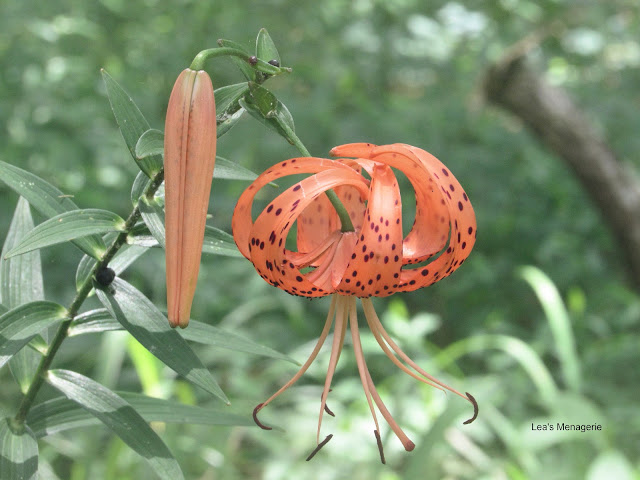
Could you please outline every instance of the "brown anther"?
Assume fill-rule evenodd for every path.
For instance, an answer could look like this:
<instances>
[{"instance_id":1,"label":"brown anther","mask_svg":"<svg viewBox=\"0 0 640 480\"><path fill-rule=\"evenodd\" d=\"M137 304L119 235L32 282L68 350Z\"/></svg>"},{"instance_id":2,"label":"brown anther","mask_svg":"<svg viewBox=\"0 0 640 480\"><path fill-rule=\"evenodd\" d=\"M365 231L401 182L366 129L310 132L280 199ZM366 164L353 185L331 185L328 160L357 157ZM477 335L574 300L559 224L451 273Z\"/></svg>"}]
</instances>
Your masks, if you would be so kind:
<instances>
[{"instance_id":1,"label":"brown anther","mask_svg":"<svg viewBox=\"0 0 640 480\"><path fill-rule=\"evenodd\" d=\"M333 436L333 434L329 434L321 443L317 445L317 446L306 459L306 461L310 461L318 452L325 445L330 441Z\"/></svg>"},{"instance_id":2,"label":"brown anther","mask_svg":"<svg viewBox=\"0 0 640 480\"><path fill-rule=\"evenodd\" d=\"M330 410L325 401L324 410L327 414L328 414L333 417L335 417L335 414ZM328 391L330 392L333 390L331 389ZM322 399L322 394L321 397Z\"/></svg>"},{"instance_id":3,"label":"brown anther","mask_svg":"<svg viewBox=\"0 0 640 480\"><path fill-rule=\"evenodd\" d=\"M254 408L253 413L253 419L256 424L261 428L265 430L272 430L272 427L267 426L261 423L258 418L257 415L264 403L260 403Z\"/></svg>"},{"instance_id":4,"label":"brown anther","mask_svg":"<svg viewBox=\"0 0 640 480\"><path fill-rule=\"evenodd\" d=\"M381 461L382 464L386 464L381 438L379 433L378 430L374 430L374 432L376 439Z\"/></svg>"},{"instance_id":5,"label":"brown anther","mask_svg":"<svg viewBox=\"0 0 640 480\"><path fill-rule=\"evenodd\" d=\"M469 424L473 422L477 417L479 412L479 409L478 404L474 397L469 393L465 392L469 400L473 405L474 409L474 413L473 417L463 422L463 424Z\"/></svg>"}]
</instances>

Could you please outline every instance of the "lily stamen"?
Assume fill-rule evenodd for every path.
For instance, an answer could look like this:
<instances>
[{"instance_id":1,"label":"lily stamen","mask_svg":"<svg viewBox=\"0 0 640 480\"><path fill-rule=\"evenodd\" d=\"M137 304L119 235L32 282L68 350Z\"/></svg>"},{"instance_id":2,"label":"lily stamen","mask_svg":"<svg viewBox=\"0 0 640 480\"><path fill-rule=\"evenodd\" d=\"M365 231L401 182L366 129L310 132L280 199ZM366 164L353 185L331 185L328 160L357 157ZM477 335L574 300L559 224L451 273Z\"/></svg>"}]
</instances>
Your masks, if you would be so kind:
<instances>
[{"instance_id":1,"label":"lily stamen","mask_svg":"<svg viewBox=\"0 0 640 480\"><path fill-rule=\"evenodd\" d=\"M323 447L330 441L333 436L333 434L329 434L322 442L317 445L317 446L306 459L306 461L310 461L320 450Z\"/></svg>"},{"instance_id":2,"label":"lily stamen","mask_svg":"<svg viewBox=\"0 0 640 480\"><path fill-rule=\"evenodd\" d=\"M328 406L325 401L324 410L324 411L328 414L333 417L335 417L335 415ZM333 391L331 390L333 389L329 389L329 392ZM324 395L321 395L321 399L322 401L322 396Z\"/></svg>"},{"instance_id":3,"label":"lily stamen","mask_svg":"<svg viewBox=\"0 0 640 480\"><path fill-rule=\"evenodd\" d=\"M383 447L380 435L378 431L379 430L374 430L374 433L379 451L381 462L382 464L386 464Z\"/></svg>"}]
</instances>

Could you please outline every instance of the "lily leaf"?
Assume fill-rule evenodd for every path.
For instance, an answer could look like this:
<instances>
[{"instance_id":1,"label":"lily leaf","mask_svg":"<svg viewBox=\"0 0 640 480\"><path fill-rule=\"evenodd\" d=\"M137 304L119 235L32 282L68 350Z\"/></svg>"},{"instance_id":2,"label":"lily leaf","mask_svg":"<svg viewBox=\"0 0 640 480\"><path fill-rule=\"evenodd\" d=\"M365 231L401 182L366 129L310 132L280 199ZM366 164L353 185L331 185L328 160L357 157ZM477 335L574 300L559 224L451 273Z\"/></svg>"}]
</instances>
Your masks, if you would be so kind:
<instances>
[{"instance_id":1,"label":"lily leaf","mask_svg":"<svg viewBox=\"0 0 640 480\"><path fill-rule=\"evenodd\" d=\"M232 129L239 121L246 110L243 108L241 108L235 112L231 115L227 117L219 123L217 125L217 138L219 138L226 133Z\"/></svg>"},{"instance_id":2,"label":"lily leaf","mask_svg":"<svg viewBox=\"0 0 640 480\"><path fill-rule=\"evenodd\" d=\"M131 98L121 86L103 69L102 73L112 110L126 144L133 158L137 162L138 166L149 178L153 178L162 168L162 157L155 155L147 156L143 158L138 158L136 154L136 145L143 133L150 129L149 124Z\"/></svg>"},{"instance_id":3,"label":"lily leaf","mask_svg":"<svg viewBox=\"0 0 640 480\"><path fill-rule=\"evenodd\" d=\"M188 328L179 330L179 334L186 340L221 348L283 360L296 364L298 363L290 357L235 333L195 320L190 320ZM95 309L77 316L69 330L68 336L75 336L83 334L118 330L122 329L120 323L115 320L106 309Z\"/></svg>"},{"instance_id":4,"label":"lily leaf","mask_svg":"<svg viewBox=\"0 0 640 480\"><path fill-rule=\"evenodd\" d=\"M135 338L161 361L188 380L228 403L228 400L210 373L204 366L185 340L173 329L169 325L168 321L149 299L131 285L117 277L107 290L96 290L97 296L113 317L117 319Z\"/></svg>"},{"instance_id":5,"label":"lily leaf","mask_svg":"<svg viewBox=\"0 0 640 480\"><path fill-rule=\"evenodd\" d=\"M286 139L289 143L293 144L291 137L291 132L295 132L295 127L292 116L286 106L279 101L271 92L257 83L249 82L250 94L241 99L239 102L252 116L269 128L273 129Z\"/></svg>"},{"instance_id":6,"label":"lily leaf","mask_svg":"<svg viewBox=\"0 0 640 480\"><path fill-rule=\"evenodd\" d=\"M164 155L164 134L162 131L155 129L149 129L144 132L137 141L135 148L135 152L136 158L141 159L155 155Z\"/></svg>"},{"instance_id":7,"label":"lily leaf","mask_svg":"<svg viewBox=\"0 0 640 480\"><path fill-rule=\"evenodd\" d=\"M14 307L37 300L44 300L44 292L40 253L36 251L20 256L9 259L4 259L5 254L20 242L34 227L29 205L24 197L20 197L5 240L0 257L0 303L4 303L9 307ZM41 356L35 349L22 349L11 358L9 367L22 392L26 392L36 372ZM40 346L47 343L39 334L36 338Z\"/></svg>"},{"instance_id":8,"label":"lily leaf","mask_svg":"<svg viewBox=\"0 0 640 480\"><path fill-rule=\"evenodd\" d=\"M134 181L132 187L131 194L131 198L132 206L135 207L137 206L140 198L143 194L148 185L151 181L143 172L139 172Z\"/></svg>"},{"instance_id":9,"label":"lily leaf","mask_svg":"<svg viewBox=\"0 0 640 480\"><path fill-rule=\"evenodd\" d=\"M263 117L269 118L275 115L275 111L277 107L278 101L276 97L271 91L255 82L249 82L249 91L254 104L259 110Z\"/></svg>"},{"instance_id":10,"label":"lily leaf","mask_svg":"<svg viewBox=\"0 0 640 480\"><path fill-rule=\"evenodd\" d=\"M20 427L12 426L9 418L0 419L0 478L4 480L38 480L38 447L35 435L28 427L24 425Z\"/></svg>"},{"instance_id":11,"label":"lily leaf","mask_svg":"<svg viewBox=\"0 0 640 480\"><path fill-rule=\"evenodd\" d=\"M212 408L205 408L182 404L178 402L145 396L141 394L129 392L116 392L120 397L129 404L148 422L186 423L206 425L233 426L251 426L255 424L251 418ZM27 417L27 421L37 438L59 433L70 429L95 425L99 424L99 420L75 403L63 397L59 397L42 403L32 408Z\"/></svg>"},{"instance_id":12,"label":"lily leaf","mask_svg":"<svg viewBox=\"0 0 640 480\"><path fill-rule=\"evenodd\" d=\"M242 255L237 248L232 236L228 233L222 230L207 225L205 228L205 232L203 246L203 253L233 257L242 257Z\"/></svg>"},{"instance_id":13,"label":"lily leaf","mask_svg":"<svg viewBox=\"0 0 640 480\"><path fill-rule=\"evenodd\" d=\"M0 161L0 180L28 201L30 205L45 217L50 218L68 211L77 210L78 206L58 189L42 179L31 173L4 162ZM106 247L101 237L96 235L76 239L72 241L75 245L95 258L99 258L106 252Z\"/></svg>"},{"instance_id":14,"label":"lily leaf","mask_svg":"<svg viewBox=\"0 0 640 480\"><path fill-rule=\"evenodd\" d=\"M5 258L23 254L34 250L91 235L105 233L111 231L120 231L124 229L125 221L114 213L105 210L95 209L85 209L66 212L56 216L42 223L29 232L18 245L13 248L6 254ZM90 248L86 253L90 255L94 253Z\"/></svg>"},{"instance_id":15,"label":"lily leaf","mask_svg":"<svg viewBox=\"0 0 640 480\"><path fill-rule=\"evenodd\" d=\"M108 331L117 331L123 329L122 325L115 319L107 309L103 308L99 308L85 312L75 317L73 322L68 331L68 336L71 337L84 334L93 333L100 333Z\"/></svg>"},{"instance_id":16,"label":"lily leaf","mask_svg":"<svg viewBox=\"0 0 640 480\"><path fill-rule=\"evenodd\" d=\"M244 95L248 90L248 86L247 82L237 84L224 86L217 89L214 92L218 119L226 114L228 109L237 109L237 101L244 96Z\"/></svg>"},{"instance_id":17,"label":"lily leaf","mask_svg":"<svg viewBox=\"0 0 640 480\"><path fill-rule=\"evenodd\" d=\"M64 370L51 370L47 376L47 381L56 388L68 398L79 405L103 423L117 435L130 447L148 461L153 470L163 479L170 480L185 479L177 462L169 450L143 417L124 399L112 391L92 380L75 372Z\"/></svg>"},{"instance_id":18,"label":"lily leaf","mask_svg":"<svg viewBox=\"0 0 640 480\"><path fill-rule=\"evenodd\" d=\"M149 200L144 196L140 198L139 209L144 222L155 239L163 249L165 246L165 237L164 214L163 208L158 203L153 200Z\"/></svg>"},{"instance_id":19,"label":"lily leaf","mask_svg":"<svg viewBox=\"0 0 640 480\"><path fill-rule=\"evenodd\" d=\"M0 368L17 352L34 338L42 330L61 321L67 317L67 310L62 306L52 302L44 301L36 301L21 305L12 309L0 316Z\"/></svg>"},{"instance_id":20,"label":"lily leaf","mask_svg":"<svg viewBox=\"0 0 640 480\"><path fill-rule=\"evenodd\" d=\"M268 62L272 60L276 60L280 65L280 57L277 49L273 41L265 28L262 28L259 32L256 41L256 55L258 58Z\"/></svg>"}]
</instances>

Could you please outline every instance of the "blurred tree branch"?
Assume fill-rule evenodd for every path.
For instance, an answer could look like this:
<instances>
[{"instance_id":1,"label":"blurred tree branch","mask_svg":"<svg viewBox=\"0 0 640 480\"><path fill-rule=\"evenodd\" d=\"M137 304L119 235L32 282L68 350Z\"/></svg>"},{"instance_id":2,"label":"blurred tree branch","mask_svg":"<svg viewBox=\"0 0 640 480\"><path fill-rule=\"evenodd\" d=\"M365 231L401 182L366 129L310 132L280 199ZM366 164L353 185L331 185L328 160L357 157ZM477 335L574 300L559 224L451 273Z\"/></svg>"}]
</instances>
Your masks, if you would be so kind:
<instances>
[{"instance_id":1,"label":"blurred tree branch","mask_svg":"<svg viewBox=\"0 0 640 480\"><path fill-rule=\"evenodd\" d=\"M635 289L640 291L640 181L637 174L619 160L601 135L563 89L551 85L528 65L526 54L530 48L540 38L529 38L517 44L503 57L489 68L484 79L483 91L489 101L515 114L535 135L545 145L562 159L574 172L598 208L620 246Z\"/></svg>"}]
</instances>

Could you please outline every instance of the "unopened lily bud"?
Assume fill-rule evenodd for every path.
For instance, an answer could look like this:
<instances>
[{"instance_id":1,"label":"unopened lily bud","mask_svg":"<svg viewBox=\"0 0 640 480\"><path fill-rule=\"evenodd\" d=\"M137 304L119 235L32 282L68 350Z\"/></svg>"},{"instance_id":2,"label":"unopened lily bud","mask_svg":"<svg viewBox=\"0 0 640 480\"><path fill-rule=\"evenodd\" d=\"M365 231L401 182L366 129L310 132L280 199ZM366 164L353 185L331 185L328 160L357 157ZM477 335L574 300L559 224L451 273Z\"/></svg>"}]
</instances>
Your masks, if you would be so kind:
<instances>
[{"instance_id":1,"label":"unopened lily bud","mask_svg":"<svg viewBox=\"0 0 640 480\"><path fill-rule=\"evenodd\" d=\"M166 271L168 318L172 327L179 326L183 328L188 325L191 307L197 283L212 178L216 155L216 118L214 92L211 80L206 71L185 69L178 78L171 93L166 118L164 148L165 202L166 224Z\"/></svg>"}]
</instances>

